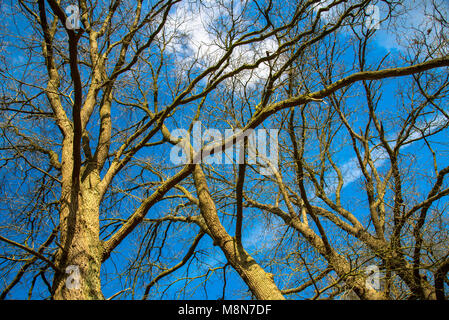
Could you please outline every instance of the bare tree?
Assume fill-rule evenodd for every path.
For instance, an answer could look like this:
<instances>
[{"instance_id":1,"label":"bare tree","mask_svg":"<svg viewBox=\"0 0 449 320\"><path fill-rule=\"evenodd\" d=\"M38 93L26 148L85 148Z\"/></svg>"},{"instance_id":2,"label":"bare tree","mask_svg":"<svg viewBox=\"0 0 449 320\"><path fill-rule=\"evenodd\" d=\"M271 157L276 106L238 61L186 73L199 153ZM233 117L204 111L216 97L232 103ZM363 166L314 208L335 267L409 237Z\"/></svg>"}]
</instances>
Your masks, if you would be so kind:
<instances>
[{"instance_id":1,"label":"bare tree","mask_svg":"<svg viewBox=\"0 0 449 320\"><path fill-rule=\"evenodd\" d=\"M22 0L2 6L9 16L2 27L1 106L2 249L0 266L5 280L1 297L12 296L20 283L27 287L29 299L41 295L55 299L103 299L104 282L117 277L121 285L111 297L158 298L174 288L182 297L202 286L206 290L212 276L223 283L223 299L229 276L244 282L243 293L258 299L282 299L292 297L334 298L350 290L363 299L444 299L448 268L446 197L449 193L445 178L449 170L445 158L448 117L446 108L449 62L447 36L445 12L435 0L425 8L432 32L416 27L401 54L392 57L372 50L378 23L400 32L394 23L406 14L399 1L233 1L229 0L211 1L90 1ZM274 158L250 143L249 131L263 128L279 130L279 147ZM233 131L222 140L209 136L198 145L187 137L196 132L199 121L209 128ZM235 145L240 145L239 161L224 165L205 160L207 155L220 156ZM378 264L384 276L381 289L369 286L365 266ZM269 236L265 243L250 243L253 228L262 228ZM381 20L373 22L372 8L383 8ZM181 151L187 161L173 162L173 151ZM218 254L223 260L211 262L208 256ZM110 270L111 260L118 261L117 271ZM394 94L390 86L401 83ZM384 93L396 101L382 100ZM189 135L177 135L179 127Z\"/></svg>"}]
</instances>

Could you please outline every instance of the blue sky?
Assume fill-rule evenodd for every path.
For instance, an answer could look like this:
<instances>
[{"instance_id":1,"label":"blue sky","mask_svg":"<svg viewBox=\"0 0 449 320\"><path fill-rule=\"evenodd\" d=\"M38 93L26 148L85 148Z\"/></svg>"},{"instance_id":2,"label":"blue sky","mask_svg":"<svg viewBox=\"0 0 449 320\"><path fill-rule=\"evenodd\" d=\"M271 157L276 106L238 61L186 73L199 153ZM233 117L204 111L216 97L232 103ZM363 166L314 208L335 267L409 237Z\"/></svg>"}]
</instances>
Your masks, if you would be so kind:
<instances>
[{"instance_id":1,"label":"blue sky","mask_svg":"<svg viewBox=\"0 0 449 320\"><path fill-rule=\"evenodd\" d=\"M175 73L177 68L191 61L193 55L198 57L198 68L211 63L220 56L221 49L214 44L215 39L207 25L224 13L214 10L213 0L205 2L211 5L198 12L196 7L180 5L174 10L166 29L167 34L177 29L189 35L180 43L173 43L172 52L173 64L167 67L167 72ZM407 43L407 36L401 36L401 29L407 30L412 26L422 30L427 30L429 25L424 8L426 1L411 1L404 1L407 14L399 21L382 22L370 45L368 64L376 64L388 53L387 63L395 65L401 57L408 54ZM255 211L246 217L243 242L246 249L259 261L269 261L270 251L276 238L281 236L285 230L275 217L270 226L278 230L267 229L264 219ZM212 272L207 284L207 291L202 288L202 278L195 280L191 286L195 290L190 294L180 296L177 291L185 285L185 280L179 280L165 292L164 296L159 296L167 284L175 279L182 279L187 269L187 265L160 282L161 288L155 296L170 299L216 299L222 296L223 274L221 270ZM135 252L137 236L132 234L117 249L118 253L113 255L103 266L103 293L108 297L125 288L126 277L105 277L109 270L122 270L133 257ZM342 150L338 158L339 165L345 169L345 185L343 193L345 199L349 199L348 206L352 206L354 200L361 192L358 182L361 175L353 155L348 148ZM215 268L224 264L226 260L219 248L212 245L212 241L205 235L198 247L198 255L203 262L201 265L194 262L190 265L190 276L201 275L209 268ZM191 238L199 229L194 226L179 226L179 230L172 231L163 254L168 260L178 254L180 259L190 242L176 241L176 235L185 240ZM381 111L389 112L394 116L397 112L391 109L396 103L398 89L405 79L394 79L383 82L380 106ZM255 47L243 47L237 50L233 59L251 61L268 51L275 51L277 47L275 39L268 39ZM226 275L227 281L225 298L229 299L242 297L242 293L247 290L241 279L228 266ZM17 67L15 74L19 74L24 71L19 67L26 61L26 52L5 44L4 48L10 53L8 64ZM2 15L2 19L6 20L1 36L10 41L14 40L20 29L21 18L8 19ZM170 129L183 128L189 123L196 106L192 105L175 117L175 121L167 123ZM267 76L268 66L262 64L254 74L245 73L239 76L242 81L248 81L256 87ZM110 215L124 218L128 216L138 204L137 200L130 198L112 212L106 212ZM417 154L420 161L425 162L432 158L430 154L418 151L423 150L423 143L411 143L405 150L410 154ZM161 156L168 161L169 150L166 146L154 149L150 154L144 152L139 154L140 158L160 159ZM153 218L165 215L170 207L165 201L154 206L148 214ZM28 293L26 289L30 279L25 277L25 283L20 285L10 294L9 298L25 298ZM343 58L342 63L348 70L352 70L353 53L349 50ZM336 36L340 42L350 41L350 29L344 29ZM279 276L276 280L281 288L291 281L288 276ZM386 163L384 153L378 153L377 167L382 168ZM363 101L356 98L347 101L355 107L363 109ZM43 287L43 283L38 279L38 288L32 298L44 298L39 293ZM224 165L216 169L222 174L229 177L229 168ZM445 142L446 136L442 134L433 137L434 143ZM137 170L131 170L117 177L117 180L135 174ZM116 108L112 117L120 124L121 113ZM1 7L6 16L13 9L5 4ZM144 287L136 288L135 298L139 299ZM9 182L11 190L24 190L23 186L16 186ZM224 224L232 235L233 229L231 221ZM364 207L355 211L358 216L365 216ZM89 127L95 135L96 117ZM257 181L247 183L247 187L258 188ZM233 11L238 14L242 6L238 2ZM438 36L433 30L429 35L429 41ZM365 118L361 112L357 121L362 124ZM26 28L21 30L20 36L27 38ZM15 273L11 272L5 279L7 283ZM393 137L398 131L391 127L390 133ZM155 178L146 172L144 176L150 180ZM5 214L1 219L4 224L9 217ZM275 125L274 121L268 120L266 126ZM219 194L224 194L228 191L214 190ZM435 119L435 127L443 119ZM186 21L180 24L176 22L187 17ZM385 13L380 7L381 20ZM141 192L135 192L134 196L141 197ZM223 212L230 212L230 208L223 208ZM138 118L140 114L136 112L132 117ZM442 147L442 154L449 152ZM277 273L288 271L281 268ZM445 165L445 160L441 160L441 166ZM9 207L5 202L1 207ZM165 100L171 98L167 93ZM125 294L121 297L132 298ZM114 185L119 187L127 183ZM140 231L144 232L146 228L142 227ZM448 10L447 5L441 9ZM215 101L207 101L212 105ZM311 293L307 290L304 295Z\"/></svg>"}]
</instances>

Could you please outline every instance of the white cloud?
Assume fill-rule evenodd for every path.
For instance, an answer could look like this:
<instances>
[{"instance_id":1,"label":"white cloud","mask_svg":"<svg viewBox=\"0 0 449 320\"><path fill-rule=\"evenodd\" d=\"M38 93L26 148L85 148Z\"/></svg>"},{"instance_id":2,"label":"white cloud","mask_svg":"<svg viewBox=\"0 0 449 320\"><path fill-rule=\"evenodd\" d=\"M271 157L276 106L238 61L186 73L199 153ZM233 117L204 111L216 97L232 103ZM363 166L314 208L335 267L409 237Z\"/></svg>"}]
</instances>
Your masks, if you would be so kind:
<instances>
[{"instance_id":1,"label":"white cloud","mask_svg":"<svg viewBox=\"0 0 449 320\"><path fill-rule=\"evenodd\" d=\"M425 40L427 44L434 46L441 41L440 33L442 31L441 24L434 19L436 12L431 0L407 0L402 3L401 12L399 16L381 23L381 28L375 38L378 44L388 50L393 50L406 51L415 41L418 36L421 40ZM441 0L437 0L437 6L443 16L447 17L449 14L449 9L448 2ZM386 15L385 8L380 14ZM448 50L447 46L442 50Z\"/></svg>"},{"instance_id":2,"label":"white cloud","mask_svg":"<svg viewBox=\"0 0 449 320\"><path fill-rule=\"evenodd\" d=\"M169 46L169 50L177 56L177 63L180 65L191 65L195 63L204 67L210 66L216 63L226 52L222 47L213 30L214 25L217 19L229 16L229 12L224 9L223 5L229 7L231 2L228 0L221 4L216 0L207 0L205 5L190 4L183 2L177 5L174 14L169 17L165 30L166 35L176 35L172 40ZM265 55L267 51L272 52L276 51L278 47L277 42L272 38L268 38L263 41L249 45L241 45L235 48L230 59L230 63L225 71L230 72L240 65L253 63L258 59ZM269 65L263 62L258 68L252 71L243 71L237 76L243 83L250 82L256 83L259 79L266 79L269 74ZM242 12L243 8L240 1L235 1L233 9L233 16L239 16ZM253 23L250 21L242 21L247 24Z\"/></svg>"},{"instance_id":3,"label":"white cloud","mask_svg":"<svg viewBox=\"0 0 449 320\"><path fill-rule=\"evenodd\" d=\"M449 15L449 1L445 0L403 0L400 6L396 7L393 17L387 19L388 9L385 3L380 1L375 4L378 7L380 16L380 25L374 37L377 44L388 51L396 50L404 52L414 43L417 35L424 36L426 43L434 47L440 42L443 34L447 33L433 17L440 14L446 19ZM351 1L337 5L329 10L321 13L321 18L327 23L331 24L336 22L339 16L351 3ZM323 0L314 6L314 11L317 13L319 9L328 7L335 0ZM444 52L439 54L449 54L449 45L447 42L444 47L439 49ZM347 33L351 32L350 28L342 27L339 32ZM434 2L440 12L435 12ZM366 11L368 16L374 13Z\"/></svg>"}]
</instances>

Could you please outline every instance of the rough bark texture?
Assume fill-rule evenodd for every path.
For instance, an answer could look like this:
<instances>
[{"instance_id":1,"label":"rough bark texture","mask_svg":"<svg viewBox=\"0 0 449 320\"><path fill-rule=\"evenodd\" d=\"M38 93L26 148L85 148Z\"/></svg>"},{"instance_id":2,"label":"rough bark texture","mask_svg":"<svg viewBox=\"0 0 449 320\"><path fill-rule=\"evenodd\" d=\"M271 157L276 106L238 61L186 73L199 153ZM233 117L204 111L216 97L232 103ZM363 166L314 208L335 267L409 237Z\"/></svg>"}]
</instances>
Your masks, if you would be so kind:
<instances>
[{"instance_id":1,"label":"rough bark texture","mask_svg":"<svg viewBox=\"0 0 449 320\"><path fill-rule=\"evenodd\" d=\"M200 165L196 165L193 174L199 202L201 213L210 232L214 240L214 244L220 247L231 265L243 279L257 299L264 300L281 300L285 299L281 292L274 282L273 275L264 271L264 269L244 250L243 246L238 244L233 237L229 235L219 220L214 202L210 194L205 177Z\"/></svg>"},{"instance_id":2,"label":"rough bark texture","mask_svg":"<svg viewBox=\"0 0 449 320\"><path fill-rule=\"evenodd\" d=\"M285 221L297 230L309 241L328 262L330 267L335 271L338 276L344 279L346 284L362 299L367 300L383 300L387 299L383 292L379 292L367 286L366 285L366 277L362 274L358 274L351 270L351 266L348 260L334 250L327 251L321 238L316 235L311 229L303 224L297 217L294 217Z\"/></svg>"},{"instance_id":3,"label":"rough bark texture","mask_svg":"<svg viewBox=\"0 0 449 320\"><path fill-rule=\"evenodd\" d=\"M80 191L77 200L72 190L64 189L60 216L61 224L61 243L62 247L56 257L56 265L60 268L60 272L56 273L53 285L53 298L70 300L77 299L89 300L94 299L104 299L101 289L100 273L101 265L101 260L103 253L103 247L99 237L99 203L100 199L97 188L99 181L99 177L97 171L85 172L85 177L80 186ZM79 288L71 288L67 284L70 279L71 274L66 272L68 266L73 266L79 268Z\"/></svg>"}]
</instances>

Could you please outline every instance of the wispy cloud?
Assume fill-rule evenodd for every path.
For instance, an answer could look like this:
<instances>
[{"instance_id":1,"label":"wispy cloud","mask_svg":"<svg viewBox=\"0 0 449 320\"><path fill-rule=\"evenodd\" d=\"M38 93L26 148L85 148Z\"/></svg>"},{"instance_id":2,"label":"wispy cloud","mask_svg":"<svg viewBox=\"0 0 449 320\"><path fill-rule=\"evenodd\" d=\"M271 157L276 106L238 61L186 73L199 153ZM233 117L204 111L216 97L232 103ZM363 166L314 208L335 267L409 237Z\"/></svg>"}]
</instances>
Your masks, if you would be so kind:
<instances>
[{"instance_id":1,"label":"wispy cloud","mask_svg":"<svg viewBox=\"0 0 449 320\"><path fill-rule=\"evenodd\" d=\"M215 29L217 20L225 20L230 17L231 12L228 8L232 8L232 15L235 17L243 16L244 6L241 4L245 1L233 1L227 0L223 1L207 0L202 5L183 2L177 5L174 13L169 18L165 30L166 34L170 36L174 36L169 46L169 50L177 56L178 63L184 65L190 65L193 63L209 66L214 64L227 52L224 48L223 39L220 39ZM229 65L225 71L230 71L243 64L251 64L265 55L267 51L272 52L277 51L278 45L274 38L269 38L254 44L241 45L235 48L229 60ZM250 82L256 83L259 79L264 79L268 78L270 66L263 62L259 67L251 71L243 71L237 76L243 83ZM252 22L242 17L241 23L243 28L248 26ZM226 32L230 30L223 30Z\"/></svg>"},{"instance_id":2,"label":"wispy cloud","mask_svg":"<svg viewBox=\"0 0 449 320\"><path fill-rule=\"evenodd\" d=\"M379 28L376 32L374 39L378 45L388 51L396 50L402 52L406 51L416 41L417 37L425 37L424 41L428 44L434 47L441 43L442 36L445 32L441 25L435 18L440 15L446 19L449 15L449 1L445 0L404 0L396 9L392 16L388 18L389 10L386 4L380 1L375 4L378 9L380 23ZM327 23L335 23L340 15L352 2L344 2L321 13L321 18ZM323 0L314 6L314 11L317 13L319 9L325 8L332 4L334 0ZM449 52L449 43L441 48L447 55ZM340 32L347 33L352 32L350 28L340 28ZM367 16L371 16L375 11L366 12Z\"/></svg>"},{"instance_id":3,"label":"wispy cloud","mask_svg":"<svg viewBox=\"0 0 449 320\"><path fill-rule=\"evenodd\" d=\"M423 41L432 47L435 47L441 44L441 38L444 28L436 19L440 14L444 17L449 17L449 3L445 0L407 0L402 3L399 15L383 22L375 38L378 44L388 50L394 50L405 51L418 40ZM448 45L447 43L440 48L448 53ZM381 20L387 13L385 8L381 11Z\"/></svg>"},{"instance_id":4,"label":"wispy cloud","mask_svg":"<svg viewBox=\"0 0 449 320\"><path fill-rule=\"evenodd\" d=\"M424 132L424 134L428 134L448 125L448 121L445 116L439 115L429 123L423 121L422 123L416 126L416 129L412 130L406 141L404 148L409 148L417 142L415 140L420 138ZM360 167L357 157L353 157L340 166L344 182L346 187L359 179L364 175ZM379 147L371 151L371 156L373 160L375 168L379 168L385 165L390 160L385 149ZM386 141L390 141L395 140L399 133L397 132L387 137ZM335 192L336 186L331 186L332 192Z\"/></svg>"}]
</instances>

